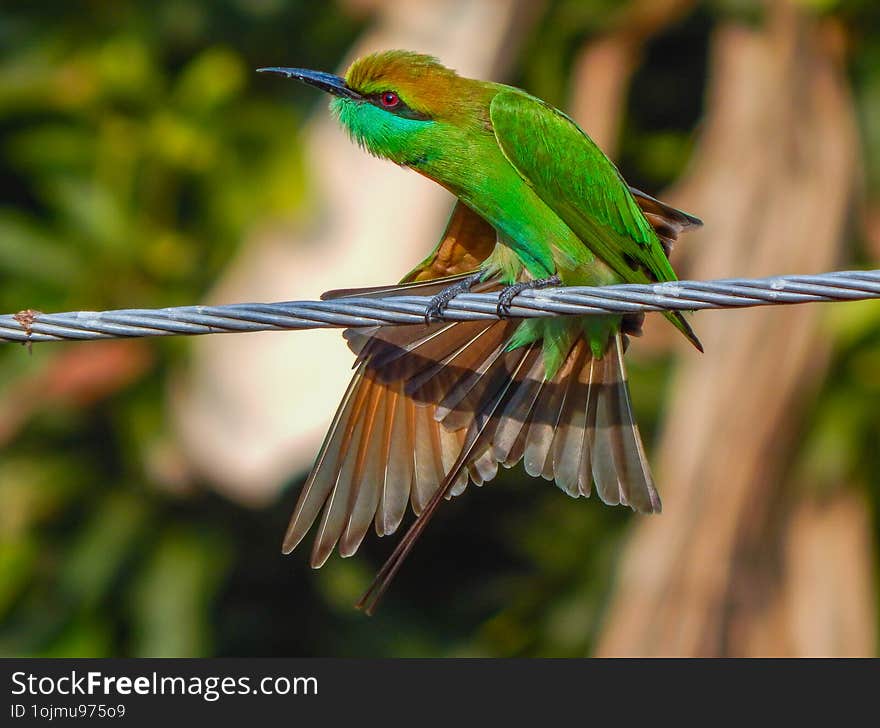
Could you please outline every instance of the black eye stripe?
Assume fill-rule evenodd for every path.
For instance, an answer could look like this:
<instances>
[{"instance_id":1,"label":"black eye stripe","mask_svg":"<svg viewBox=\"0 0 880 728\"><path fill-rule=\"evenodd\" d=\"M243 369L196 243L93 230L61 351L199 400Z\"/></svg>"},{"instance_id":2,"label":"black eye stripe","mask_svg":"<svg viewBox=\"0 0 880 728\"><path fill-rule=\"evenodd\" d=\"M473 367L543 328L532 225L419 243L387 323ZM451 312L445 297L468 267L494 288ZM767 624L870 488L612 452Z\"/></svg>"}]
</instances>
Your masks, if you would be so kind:
<instances>
[{"instance_id":1,"label":"black eye stripe","mask_svg":"<svg viewBox=\"0 0 880 728\"><path fill-rule=\"evenodd\" d=\"M409 107L397 93L389 90L385 90L377 93L364 96L370 103L387 112L405 118L424 121L431 120L432 117L424 113L416 111ZM393 93L397 96L398 102L396 106L390 107L383 105L382 98L387 93Z\"/></svg>"}]
</instances>

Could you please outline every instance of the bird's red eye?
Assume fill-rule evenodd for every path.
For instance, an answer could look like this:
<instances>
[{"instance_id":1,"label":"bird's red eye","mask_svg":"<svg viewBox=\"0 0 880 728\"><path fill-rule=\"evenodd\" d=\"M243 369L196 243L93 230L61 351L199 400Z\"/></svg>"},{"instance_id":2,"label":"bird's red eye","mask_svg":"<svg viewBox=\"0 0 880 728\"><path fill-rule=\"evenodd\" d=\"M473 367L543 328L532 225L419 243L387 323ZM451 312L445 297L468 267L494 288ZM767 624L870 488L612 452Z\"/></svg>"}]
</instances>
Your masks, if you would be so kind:
<instances>
[{"instance_id":1,"label":"bird's red eye","mask_svg":"<svg viewBox=\"0 0 880 728\"><path fill-rule=\"evenodd\" d=\"M383 107L387 109L392 109L396 107L400 104L400 99L397 93L390 91L386 91L380 94L380 102Z\"/></svg>"}]
</instances>

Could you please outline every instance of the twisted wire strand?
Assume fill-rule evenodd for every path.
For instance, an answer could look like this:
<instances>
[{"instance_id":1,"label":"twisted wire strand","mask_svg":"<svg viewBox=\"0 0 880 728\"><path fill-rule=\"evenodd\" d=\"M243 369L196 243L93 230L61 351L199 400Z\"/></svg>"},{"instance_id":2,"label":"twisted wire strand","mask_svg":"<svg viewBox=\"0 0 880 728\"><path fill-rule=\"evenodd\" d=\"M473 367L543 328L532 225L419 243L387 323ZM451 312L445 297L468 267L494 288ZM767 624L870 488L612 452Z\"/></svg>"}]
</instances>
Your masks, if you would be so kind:
<instances>
[{"instance_id":1,"label":"twisted wire strand","mask_svg":"<svg viewBox=\"0 0 880 728\"><path fill-rule=\"evenodd\" d=\"M161 309L131 309L96 312L84 311L49 314L31 310L0 316L0 342L35 342L243 332L423 323L430 297L393 295L381 298L351 297L331 300L174 307ZM789 275L756 279L735 279L704 281L681 281L653 284L627 284L599 287L567 287L527 290L517 296L508 316L515 318L613 313L632 313L671 310L697 310L817 302L847 301L880 298L880 270L835 272L811 275ZM457 295L444 311L444 321L468 321L497 318L498 292Z\"/></svg>"}]
</instances>

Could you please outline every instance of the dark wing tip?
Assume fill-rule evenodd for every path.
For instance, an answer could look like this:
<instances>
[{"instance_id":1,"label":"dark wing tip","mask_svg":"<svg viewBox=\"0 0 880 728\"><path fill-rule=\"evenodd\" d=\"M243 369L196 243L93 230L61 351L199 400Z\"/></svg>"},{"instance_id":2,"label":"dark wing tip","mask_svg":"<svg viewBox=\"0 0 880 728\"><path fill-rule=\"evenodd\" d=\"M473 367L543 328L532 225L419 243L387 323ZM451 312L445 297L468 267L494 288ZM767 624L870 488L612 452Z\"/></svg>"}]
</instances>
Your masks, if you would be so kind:
<instances>
[{"instance_id":1,"label":"dark wing tip","mask_svg":"<svg viewBox=\"0 0 880 728\"><path fill-rule=\"evenodd\" d=\"M682 229L693 227L702 227L704 223L701 219L691 214L667 204L656 198L630 185L629 190L640 204L644 212L652 212L674 223Z\"/></svg>"},{"instance_id":2,"label":"dark wing tip","mask_svg":"<svg viewBox=\"0 0 880 728\"><path fill-rule=\"evenodd\" d=\"M684 212L679 210L680 213L685 217L688 222L690 226L697 227L702 227L704 224L703 220L689 213Z\"/></svg>"},{"instance_id":3,"label":"dark wing tip","mask_svg":"<svg viewBox=\"0 0 880 728\"><path fill-rule=\"evenodd\" d=\"M699 339L681 311L675 311L673 315L679 325L679 327L682 332L690 342L700 353L704 353L704 349Z\"/></svg>"}]
</instances>

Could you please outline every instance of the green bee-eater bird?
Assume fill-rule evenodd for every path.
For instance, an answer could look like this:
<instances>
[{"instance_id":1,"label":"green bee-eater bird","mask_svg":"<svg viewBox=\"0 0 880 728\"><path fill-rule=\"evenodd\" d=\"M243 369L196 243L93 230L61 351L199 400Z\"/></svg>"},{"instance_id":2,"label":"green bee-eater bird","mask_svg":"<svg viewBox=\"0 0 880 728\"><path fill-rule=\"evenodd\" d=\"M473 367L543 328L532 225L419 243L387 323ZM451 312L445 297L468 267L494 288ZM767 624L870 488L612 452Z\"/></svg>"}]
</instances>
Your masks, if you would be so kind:
<instances>
[{"instance_id":1,"label":"green bee-eater bird","mask_svg":"<svg viewBox=\"0 0 880 728\"><path fill-rule=\"evenodd\" d=\"M602 501L649 513L661 508L632 412L623 361L626 335L639 333L642 318L617 315L451 323L438 321L447 302L463 290L501 290L499 313L509 312L512 298L524 288L551 285L598 285L676 280L667 252L679 233L701 221L628 187L613 163L568 116L539 99L511 86L464 78L428 56L406 51L388 51L367 56L352 63L344 78L317 71L276 67L262 69L302 81L332 94L331 111L355 141L372 154L410 168L442 185L459 199L446 231L436 249L396 287L332 292L326 296L433 294L425 325L350 330L345 333L360 362L300 496L284 542L285 554L295 548L324 508L310 563L321 567L337 544L342 557L355 553L372 521L379 536L397 531L409 501L418 517L359 604L370 613L440 502L463 491L470 480L479 486L495 477L499 464L509 467L522 460L527 474L553 480L566 494L589 496L593 484ZM664 314L699 350L701 345L680 312Z\"/></svg>"}]
</instances>

